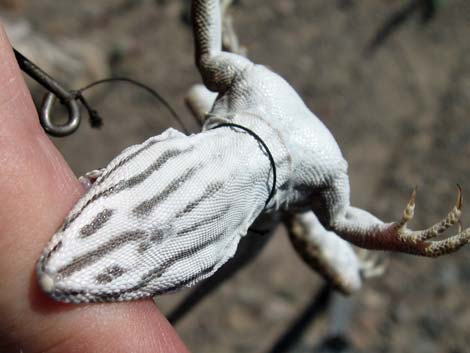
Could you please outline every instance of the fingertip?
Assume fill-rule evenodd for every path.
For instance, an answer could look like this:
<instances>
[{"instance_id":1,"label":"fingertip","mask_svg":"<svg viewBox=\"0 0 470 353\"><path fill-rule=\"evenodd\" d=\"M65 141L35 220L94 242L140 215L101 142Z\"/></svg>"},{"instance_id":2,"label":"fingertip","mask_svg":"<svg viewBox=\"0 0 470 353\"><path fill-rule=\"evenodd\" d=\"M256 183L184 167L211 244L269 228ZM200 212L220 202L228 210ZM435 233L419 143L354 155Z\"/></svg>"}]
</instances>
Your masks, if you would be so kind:
<instances>
[{"instance_id":1,"label":"fingertip","mask_svg":"<svg viewBox=\"0 0 470 353\"><path fill-rule=\"evenodd\" d=\"M28 267L32 271L42 248L60 224L68 211L84 191L60 153L41 128L33 101L26 85L5 31L0 24L0 197L0 228L2 235L0 239L0 250L6 251L0 259L0 265L7 269ZM27 281L22 282L17 278L15 289L24 292ZM19 277L27 277L28 271Z\"/></svg>"}]
</instances>

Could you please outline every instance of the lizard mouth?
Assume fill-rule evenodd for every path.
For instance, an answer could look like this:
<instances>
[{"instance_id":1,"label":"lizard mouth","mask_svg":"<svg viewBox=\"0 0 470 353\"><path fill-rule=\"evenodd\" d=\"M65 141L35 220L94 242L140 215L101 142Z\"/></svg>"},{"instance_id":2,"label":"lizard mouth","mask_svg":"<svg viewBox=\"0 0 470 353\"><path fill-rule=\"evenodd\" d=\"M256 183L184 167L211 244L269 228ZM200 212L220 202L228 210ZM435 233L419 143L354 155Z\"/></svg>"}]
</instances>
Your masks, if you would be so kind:
<instances>
[{"instance_id":1,"label":"lizard mouth","mask_svg":"<svg viewBox=\"0 0 470 353\"><path fill-rule=\"evenodd\" d=\"M56 301L67 303L72 303L76 304L85 303L93 303L115 301L122 301L138 299L149 296L152 294L142 293L139 295L132 294L127 295L129 290L102 291L94 290L81 290L64 287L60 281L60 277L56 274L46 271L38 273L38 282L41 289L50 297Z\"/></svg>"},{"instance_id":2,"label":"lizard mouth","mask_svg":"<svg viewBox=\"0 0 470 353\"><path fill-rule=\"evenodd\" d=\"M55 281L55 276L47 272L43 272L39 277L39 284L42 290L48 294L52 293L54 290L56 286L55 285L56 279Z\"/></svg>"}]
</instances>

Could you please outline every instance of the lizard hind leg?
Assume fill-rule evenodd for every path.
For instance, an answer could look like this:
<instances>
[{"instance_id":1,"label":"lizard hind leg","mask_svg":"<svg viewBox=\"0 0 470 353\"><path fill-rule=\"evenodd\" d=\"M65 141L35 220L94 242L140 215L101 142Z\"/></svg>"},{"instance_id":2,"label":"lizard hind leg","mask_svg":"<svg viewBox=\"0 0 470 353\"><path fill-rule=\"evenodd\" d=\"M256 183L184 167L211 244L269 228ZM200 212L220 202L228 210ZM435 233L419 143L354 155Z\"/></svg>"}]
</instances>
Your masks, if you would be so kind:
<instances>
[{"instance_id":1,"label":"lizard hind leg","mask_svg":"<svg viewBox=\"0 0 470 353\"><path fill-rule=\"evenodd\" d=\"M350 294L360 289L362 281L363 267L361 260L355 253L351 245L339 237L335 233L325 229L313 212L309 211L301 214L286 214L284 220L292 245L307 265L317 272L329 283L344 294Z\"/></svg>"},{"instance_id":2,"label":"lizard hind leg","mask_svg":"<svg viewBox=\"0 0 470 353\"><path fill-rule=\"evenodd\" d=\"M322 216L320 220L327 228L335 232L344 239L360 247L368 249L393 251L428 257L436 257L454 252L470 242L470 228L460 230L457 234L442 240L429 240L442 234L445 230L458 223L461 215L462 199L462 193L459 186L456 206L443 219L434 225L424 230L414 231L407 227L408 222L413 218L415 204L416 190L414 190L401 219L397 222L385 223L365 210L353 207L349 203L349 184L346 174L337 177L329 187L322 191L321 199L324 200L321 204Z\"/></svg>"}]
</instances>

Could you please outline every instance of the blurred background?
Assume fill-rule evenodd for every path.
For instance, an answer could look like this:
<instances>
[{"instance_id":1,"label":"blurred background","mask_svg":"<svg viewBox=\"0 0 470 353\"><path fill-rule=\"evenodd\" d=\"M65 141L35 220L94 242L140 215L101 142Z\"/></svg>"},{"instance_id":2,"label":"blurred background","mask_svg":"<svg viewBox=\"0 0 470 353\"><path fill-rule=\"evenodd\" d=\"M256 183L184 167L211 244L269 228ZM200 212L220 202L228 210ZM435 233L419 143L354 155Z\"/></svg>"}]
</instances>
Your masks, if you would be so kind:
<instances>
[{"instance_id":1,"label":"blurred background","mask_svg":"<svg viewBox=\"0 0 470 353\"><path fill-rule=\"evenodd\" d=\"M353 204L367 209L387 221L398 220L415 184L419 187L413 229L423 228L440 220L455 203L457 182L470 194L470 2L466 0L429 1L421 0L239 0L232 9L235 28L251 59L268 66L287 79L334 134L349 163ZM323 280L306 267L290 246L282 226L257 259L215 291L178 322L176 328L192 352L221 353L250 352L357 352L470 353L470 247L450 256L432 260L390 253L388 269L384 276L366 282L362 290L346 302L333 295L332 302L340 305L314 307L324 299ZM191 85L201 80L193 64L193 44L188 20L189 1L177 0L36 0L0 0L0 17L15 47L71 88L79 88L94 80L112 75L132 77L157 89L183 118L188 131L197 132L198 127L185 108L183 98ZM77 133L67 138L53 139L77 175L102 167L128 145L139 143L171 126L180 128L168 112L148 94L129 85L117 83L95 89L86 95L105 120L103 129L93 131L85 120ZM158 305L166 313L170 313L191 290L157 298ZM338 320L344 321L336 335L342 338L326 344ZM44 90L30 82L36 101L40 102ZM463 227L470 225L470 213L464 205Z\"/></svg>"}]
</instances>

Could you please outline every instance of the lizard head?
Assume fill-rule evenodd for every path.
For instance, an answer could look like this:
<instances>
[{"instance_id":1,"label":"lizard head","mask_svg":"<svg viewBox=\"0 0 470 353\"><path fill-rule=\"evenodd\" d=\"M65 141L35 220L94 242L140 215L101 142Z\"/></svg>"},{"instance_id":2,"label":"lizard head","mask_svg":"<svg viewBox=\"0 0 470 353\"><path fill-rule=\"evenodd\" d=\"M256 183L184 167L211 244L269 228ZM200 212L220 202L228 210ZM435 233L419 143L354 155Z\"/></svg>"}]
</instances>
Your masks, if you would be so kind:
<instances>
[{"instance_id":1,"label":"lizard head","mask_svg":"<svg viewBox=\"0 0 470 353\"><path fill-rule=\"evenodd\" d=\"M163 228L151 234L142 225L136 224L128 225L123 220L126 209L114 207L112 203L100 201L104 190L110 190L109 182L105 181L97 185L93 186L66 218L44 250L37 264L37 274L40 287L55 300L76 303L80 302L120 300L129 291L138 284L135 280L140 272L131 262L141 256L152 244L162 240ZM133 200L128 199L128 205Z\"/></svg>"},{"instance_id":2,"label":"lizard head","mask_svg":"<svg viewBox=\"0 0 470 353\"><path fill-rule=\"evenodd\" d=\"M137 299L152 294L146 289L149 282L153 281L153 290L158 290L160 273L156 272L152 278L151 270L158 262L165 250L162 243L174 233L169 211L154 210L159 197L152 199L172 178L171 170L155 173L166 164L177 159L181 149L166 146L163 142L185 136L173 129L169 129L164 133L150 139L140 145L132 146L125 150L96 175L92 177L87 191L70 212L45 248L37 264L37 275L40 288L55 300L73 303ZM167 202L166 206L171 208L171 197Z\"/></svg>"}]
</instances>

